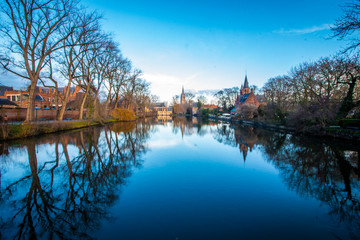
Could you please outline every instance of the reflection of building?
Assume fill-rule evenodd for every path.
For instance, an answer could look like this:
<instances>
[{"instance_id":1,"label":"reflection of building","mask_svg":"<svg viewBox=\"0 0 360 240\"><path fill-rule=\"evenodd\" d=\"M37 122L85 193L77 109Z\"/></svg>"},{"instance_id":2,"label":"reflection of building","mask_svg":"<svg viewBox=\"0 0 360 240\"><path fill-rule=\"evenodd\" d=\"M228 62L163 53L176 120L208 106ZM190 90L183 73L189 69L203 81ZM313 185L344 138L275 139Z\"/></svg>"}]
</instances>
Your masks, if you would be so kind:
<instances>
[{"instance_id":1,"label":"reflection of building","mask_svg":"<svg viewBox=\"0 0 360 240\"><path fill-rule=\"evenodd\" d=\"M250 89L249 87L249 83L247 77L247 75L245 75L245 78L244 83L241 87L239 96L238 94L235 103L235 110L237 110L241 108L242 106L247 105L251 106L258 107L261 105L266 105L266 103L264 97L259 95L260 96L256 96L254 93L254 89Z\"/></svg>"},{"instance_id":2,"label":"reflection of building","mask_svg":"<svg viewBox=\"0 0 360 240\"><path fill-rule=\"evenodd\" d=\"M160 122L171 122L172 121L172 117L168 115L158 115L157 119L159 123Z\"/></svg>"},{"instance_id":3,"label":"reflection of building","mask_svg":"<svg viewBox=\"0 0 360 240\"><path fill-rule=\"evenodd\" d=\"M249 149L251 153L254 146L257 142L258 140L257 135L253 132L253 128L248 127L242 128L244 127L238 127L240 128L236 128L234 133L235 135L236 145L239 145L240 153L244 154L243 155L244 163L246 160L246 159Z\"/></svg>"}]
</instances>

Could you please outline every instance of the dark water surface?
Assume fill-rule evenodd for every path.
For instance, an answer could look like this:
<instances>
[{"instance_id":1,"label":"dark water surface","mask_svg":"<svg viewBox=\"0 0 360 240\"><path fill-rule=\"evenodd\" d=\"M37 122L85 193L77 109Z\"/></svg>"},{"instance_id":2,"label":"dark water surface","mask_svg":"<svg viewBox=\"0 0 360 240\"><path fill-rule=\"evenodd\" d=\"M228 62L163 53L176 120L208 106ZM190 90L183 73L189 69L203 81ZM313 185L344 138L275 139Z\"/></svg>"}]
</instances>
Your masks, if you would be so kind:
<instances>
[{"instance_id":1,"label":"dark water surface","mask_svg":"<svg viewBox=\"0 0 360 240\"><path fill-rule=\"evenodd\" d=\"M213 123L201 123L196 120L177 119L164 124L153 121L134 123L121 123L99 128L94 128L0 144L1 191L0 196L0 239L198 239L360 239L360 215L359 146L341 141L337 142L322 141L316 138L305 138L248 127Z\"/></svg>"}]
</instances>

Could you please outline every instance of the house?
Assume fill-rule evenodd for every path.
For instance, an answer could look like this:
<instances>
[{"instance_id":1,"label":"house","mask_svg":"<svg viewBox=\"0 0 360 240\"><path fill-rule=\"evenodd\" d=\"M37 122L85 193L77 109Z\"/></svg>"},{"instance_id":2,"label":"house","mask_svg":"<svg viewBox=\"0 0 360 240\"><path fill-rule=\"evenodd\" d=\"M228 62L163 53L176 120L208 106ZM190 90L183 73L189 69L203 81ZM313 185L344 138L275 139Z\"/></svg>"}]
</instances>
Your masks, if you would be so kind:
<instances>
[{"instance_id":1,"label":"house","mask_svg":"<svg viewBox=\"0 0 360 240\"><path fill-rule=\"evenodd\" d=\"M56 89L51 87L36 87L35 106L37 108L51 108L57 106L62 106L62 101L64 98L64 94L66 90L66 87L58 89L58 99L56 93ZM13 102L22 108L27 108L29 100L29 91L21 90L15 90L11 88L5 90L3 94L0 98L5 98ZM81 87L78 86L70 88L69 98L68 101L75 101L80 99L81 91L80 93Z\"/></svg>"},{"instance_id":2,"label":"house","mask_svg":"<svg viewBox=\"0 0 360 240\"><path fill-rule=\"evenodd\" d=\"M158 116L168 116L172 115L173 111L173 108L171 107L166 107L165 103L161 102L159 103L155 103L154 102L153 107L157 113Z\"/></svg>"}]
</instances>

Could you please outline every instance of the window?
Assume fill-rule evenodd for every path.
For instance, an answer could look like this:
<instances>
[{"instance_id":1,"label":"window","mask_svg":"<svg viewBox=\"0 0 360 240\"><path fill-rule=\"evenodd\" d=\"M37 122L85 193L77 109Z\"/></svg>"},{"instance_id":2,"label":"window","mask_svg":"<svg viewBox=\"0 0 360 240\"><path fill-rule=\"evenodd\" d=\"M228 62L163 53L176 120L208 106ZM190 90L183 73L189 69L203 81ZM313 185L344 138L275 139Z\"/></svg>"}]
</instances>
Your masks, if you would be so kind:
<instances>
[{"instance_id":1,"label":"window","mask_svg":"<svg viewBox=\"0 0 360 240\"><path fill-rule=\"evenodd\" d=\"M20 101L20 95L16 95L16 101Z\"/></svg>"},{"instance_id":2,"label":"window","mask_svg":"<svg viewBox=\"0 0 360 240\"><path fill-rule=\"evenodd\" d=\"M23 96L22 96L24 101L25 101L29 99L29 95L27 94L23 94Z\"/></svg>"}]
</instances>

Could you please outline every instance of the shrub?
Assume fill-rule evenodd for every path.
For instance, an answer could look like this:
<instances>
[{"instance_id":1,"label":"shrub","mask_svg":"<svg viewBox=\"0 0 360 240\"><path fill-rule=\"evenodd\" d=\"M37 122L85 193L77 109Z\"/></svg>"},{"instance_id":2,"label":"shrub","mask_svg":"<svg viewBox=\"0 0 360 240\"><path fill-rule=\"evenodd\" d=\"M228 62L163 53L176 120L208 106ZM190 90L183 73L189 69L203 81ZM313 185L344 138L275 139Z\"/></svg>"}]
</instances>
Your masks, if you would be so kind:
<instances>
[{"instance_id":1,"label":"shrub","mask_svg":"<svg viewBox=\"0 0 360 240\"><path fill-rule=\"evenodd\" d=\"M137 118L135 118L135 114L132 110L128 109L123 109L117 108L112 111L111 116L115 119L119 121L133 121Z\"/></svg>"}]
</instances>

